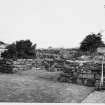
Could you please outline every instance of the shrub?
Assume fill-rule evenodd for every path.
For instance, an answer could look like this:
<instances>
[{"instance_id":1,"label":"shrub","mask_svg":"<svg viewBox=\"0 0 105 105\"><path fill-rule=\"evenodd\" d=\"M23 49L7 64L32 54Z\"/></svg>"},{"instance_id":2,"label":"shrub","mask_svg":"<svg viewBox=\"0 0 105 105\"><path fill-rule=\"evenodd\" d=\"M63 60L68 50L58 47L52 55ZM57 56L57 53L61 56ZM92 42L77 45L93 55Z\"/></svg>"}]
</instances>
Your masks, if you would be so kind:
<instances>
[{"instance_id":1,"label":"shrub","mask_svg":"<svg viewBox=\"0 0 105 105\"><path fill-rule=\"evenodd\" d=\"M7 45L7 50L0 55L4 58L9 58L10 60L10 58L14 59L21 58L31 59L32 58L36 58L36 53L35 48L36 50L36 44L34 45L31 44L33 43L29 40L21 40L19 41L15 41L17 42L12 44L8 46Z\"/></svg>"},{"instance_id":2,"label":"shrub","mask_svg":"<svg viewBox=\"0 0 105 105\"><path fill-rule=\"evenodd\" d=\"M85 52L89 51L90 52L95 52L97 48L98 47L105 44L103 43L102 39L102 35L100 33L98 34L92 34L94 33L87 35L83 41L81 42L80 49L81 51Z\"/></svg>"}]
</instances>

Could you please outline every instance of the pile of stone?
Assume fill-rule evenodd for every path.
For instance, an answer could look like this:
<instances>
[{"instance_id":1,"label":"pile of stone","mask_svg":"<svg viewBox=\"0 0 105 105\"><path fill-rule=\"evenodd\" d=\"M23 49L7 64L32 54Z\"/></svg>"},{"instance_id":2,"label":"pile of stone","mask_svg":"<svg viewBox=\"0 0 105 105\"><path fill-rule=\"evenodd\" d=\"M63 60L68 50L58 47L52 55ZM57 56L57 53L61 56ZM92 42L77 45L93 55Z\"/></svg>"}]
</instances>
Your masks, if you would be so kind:
<instances>
[{"instance_id":1,"label":"pile of stone","mask_svg":"<svg viewBox=\"0 0 105 105\"><path fill-rule=\"evenodd\" d=\"M75 62L71 62L69 63L64 65L64 72L69 73L71 73L71 70L73 72L86 73L98 72L101 71L102 64L100 63L90 62L86 62L81 65L80 63ZM104 65L104 70L105 68L105 63Z\"/></svg>"},{"instance_id":2,"label":"pile of stone","mask_svg":"<svg viewBox=\"0 0 105 105\"><path fill-rule=\"evenodd\" d=\"M70 74L72 72L76 72L80 71L80 68L79 63L73 62L75 63L71 62L69 63L65 63L64 66L63 72L66 73Z\"/></svg>"},{"instance_id":3,"label":"pile of stone","mask_svg":"<svg viewBox=\"0 0 105 105\"><path fill-rule=\"evenodd\" d=\"M98 76L97 80L98 79L100 78L101 71L101 67L102 67L101 63L90 62L86 62L82 64L81 65L78 61L78 63L74 61L74 62L65 63L63 71L63 73L59 79L64 82L66 81L67 82L74 82L72 81L76 82L78 78L81 79L79 78L86 79L86 78L89 79L91 78L96 79L95 75L96 76ZM105 69L105 63L104 65L104 71Z\"/></svg>"}]
</instances>

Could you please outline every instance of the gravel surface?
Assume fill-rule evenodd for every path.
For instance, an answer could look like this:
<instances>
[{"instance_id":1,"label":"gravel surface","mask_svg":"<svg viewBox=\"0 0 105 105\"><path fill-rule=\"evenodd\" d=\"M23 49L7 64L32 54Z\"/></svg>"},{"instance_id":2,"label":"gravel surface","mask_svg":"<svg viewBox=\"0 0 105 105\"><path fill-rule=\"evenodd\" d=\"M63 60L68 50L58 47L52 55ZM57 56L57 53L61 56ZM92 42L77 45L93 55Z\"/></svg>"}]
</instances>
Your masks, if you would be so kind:
<instances>
[{"instance_id":1,"label":"gravel surface","mask_svg":"<svg viewBox=\"0 0 105 105\"><path fill-rule=\"evenodd\" d=\"M90 94L87 98L82 101L82 103L105 103L105 91L99 91L101 92L97 91L94 91L94 92Z\"/></svg>"}]
</instances>

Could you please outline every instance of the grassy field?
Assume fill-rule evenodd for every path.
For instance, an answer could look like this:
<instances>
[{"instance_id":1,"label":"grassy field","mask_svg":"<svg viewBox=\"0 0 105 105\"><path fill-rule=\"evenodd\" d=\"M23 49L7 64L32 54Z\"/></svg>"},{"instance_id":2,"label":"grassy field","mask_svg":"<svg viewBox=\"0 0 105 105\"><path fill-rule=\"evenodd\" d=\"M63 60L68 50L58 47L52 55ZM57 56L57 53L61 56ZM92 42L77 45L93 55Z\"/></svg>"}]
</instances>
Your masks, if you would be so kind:
<instances>
[{"instance_id":1,"label":"grassy field","mask_svg":"<svg viewBox=\"0 0 105 105\"><path fill-rule=\"evenodd\" d=\"M95 88L89 87L81 86L73 84L63 83L57 82L56 78L59 76L59 73L53 73L47 72L43 70L42 71L28 70L30 71L25 71L21 73L15 74L0 74L0 102L34 102L39 103L37 102L44 103L50 103L73 102L80 102L84 100L94 89Z\"/></svg>"}]
</instances>

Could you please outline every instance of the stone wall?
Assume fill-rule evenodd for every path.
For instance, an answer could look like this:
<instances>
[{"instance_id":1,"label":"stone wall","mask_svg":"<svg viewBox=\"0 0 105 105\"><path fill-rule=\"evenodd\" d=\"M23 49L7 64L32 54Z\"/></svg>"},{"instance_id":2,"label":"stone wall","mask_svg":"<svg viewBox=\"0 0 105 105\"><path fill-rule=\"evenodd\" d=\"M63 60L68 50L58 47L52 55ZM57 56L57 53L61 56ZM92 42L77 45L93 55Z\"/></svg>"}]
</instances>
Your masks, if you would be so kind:
<instances>
[{"instance_id":1,"label":"stone wall","mask_svg":"<svg viewBox=\"0 0 105 105\"><path fill-rule=\"evenodd\" d=\"M9 60L5 59L0 59L0 72L5 73L13 73L13 67L12 62L14 61L7 59Z\"/></svg>"},{"instance_id":2,"label":"stone wall","mask_svg":"<svg viewBox=\"0 0 105 105\"><path fill-rule=\"evenodd\" d=\"M0 72L5 73L12 73L20 71L24 71L29 70L33 68L38 68L39 66L41 69L41 65L40 67L39 65L36 59L19 59L15 60L7 59L0 59Z\"/></svg>"},{"instance_id":3,"label":"stone wall","mask_svg":"<svg viewBox=\"0 0 105 105\"><path fill-rule=\"evenodd\" d=\"M58 79L59 81L64 82L74 83L87 86L99 86L100 79L101 75L101 71L102 67L101 69L102 65L101 62L92 61L90 62L85 62L82 64L83 63L74 62L70 62L65 64L64 67L63 72ZM104 78L105 76L105 62L103 66L104 70Z\"/></svg>"},{"instance_id":4,"label":"stone wall","mask_svg":"<svg viewBox=\"0 0 105 105\"><path fill-rule=\"evenodd\" d=\"M36 67L36 60L32 59L18 59L12 62L13 71L15 72L20 71L24 71L32 69L34 67Z\"/></svg>"}]
</instances>

